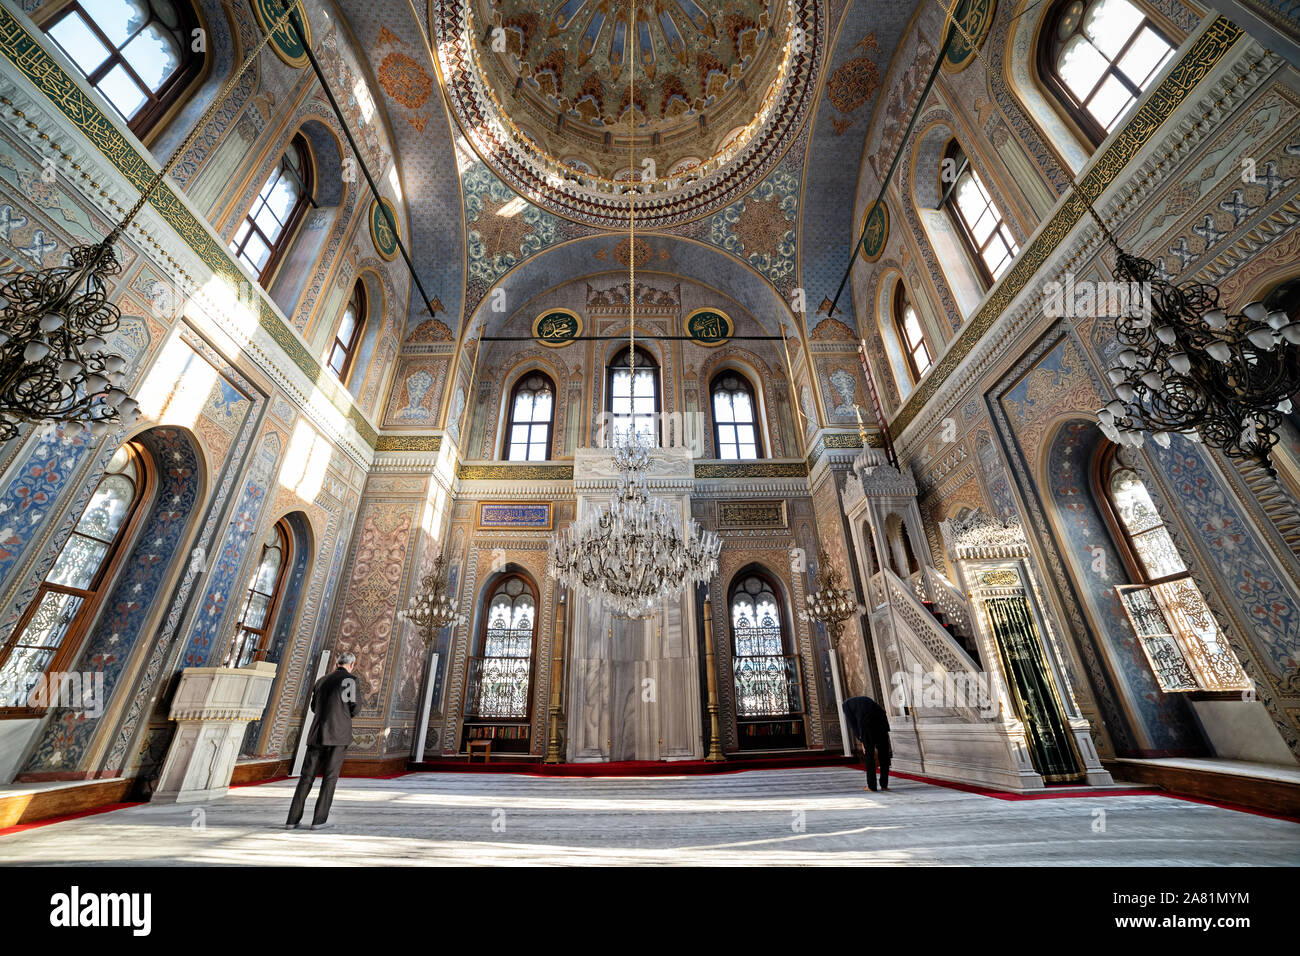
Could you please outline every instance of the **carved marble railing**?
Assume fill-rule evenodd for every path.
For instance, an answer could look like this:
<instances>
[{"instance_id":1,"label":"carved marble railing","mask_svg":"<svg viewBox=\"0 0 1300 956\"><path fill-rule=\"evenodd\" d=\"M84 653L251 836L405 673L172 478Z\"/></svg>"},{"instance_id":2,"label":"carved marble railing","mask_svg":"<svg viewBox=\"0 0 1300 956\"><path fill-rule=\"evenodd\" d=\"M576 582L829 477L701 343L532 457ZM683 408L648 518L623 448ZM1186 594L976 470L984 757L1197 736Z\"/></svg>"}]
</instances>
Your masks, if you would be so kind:
<instances>
[{"instance_id":1,"label":"carved marble railing","mask_svg":"<svg viewBox=\"0 0 1300 956\"><path fill-rule=\"evenodd\" d=\"M924 570L926 589L930 600L962 634L973 638L976 634L972 608L958 587L937 569L927 566Z\"/></svg>"},{"instance_id":2,"label":"carved marble railing","mask_svg":"<svg viewBox=\"0 0 1300 956\"><path fill-rule=\"evenodd\" d=\"M872 617L872 623L879 633L886 630L893 639L905 645L925 673L941 672L972 687L985 678L978 665L920 601L909 584L889 570L884 570L873 576L872 591L883 590L886 595L885 606L877 608ZM944 718L959 717L967 722L984 723L992 718L980 714L978 707L959 705L940 709L925 706L924 715ZM891 654L891 664L904 671L904 662ZM896 680L890 676L891 685Z\"/></svg>"}]
</instances>

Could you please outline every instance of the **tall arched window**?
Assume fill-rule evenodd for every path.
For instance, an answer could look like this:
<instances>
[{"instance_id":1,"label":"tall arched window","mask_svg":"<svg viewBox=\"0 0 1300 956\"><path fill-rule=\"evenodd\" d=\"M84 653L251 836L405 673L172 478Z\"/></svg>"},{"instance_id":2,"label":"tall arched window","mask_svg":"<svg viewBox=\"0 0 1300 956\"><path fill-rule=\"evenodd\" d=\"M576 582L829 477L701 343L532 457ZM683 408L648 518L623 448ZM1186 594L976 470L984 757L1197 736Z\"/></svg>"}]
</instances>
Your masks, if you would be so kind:
<instances>
[{"instance_id":1,"label":"tall arched window","mask_svg":"<svg viewBox=\"0 0 1300 956\"><path fill-rule=\"evenodd\" d=\"M493 584L482 618L477 644L478 654L470 658L467 691L467 705L463 746L471 740L491 739L493 751L528 752L530 739L532 661L537 619L537 595L533 584L521 574L509 573Z\"/></svg>"},{"instance_id":2,"label":"tall arched window","mask_svg":"<svg viewBox=\"0 0 1300 956\"><path fill-rule=\"evenodd\" d=\"M342 382L347 381L367 317L367 300L364 282L358 278L335 334L328 361L328 366Z\"/></svg>"},{"instance_id":3,"label":"tall arched window","mask_svg":"<svg viewBox=\"0 0 1300 956\"><path fill-rule=\"evenodd\" d=\"M506 459L510 461L539 461L549 459L555 402L555 388L549 377L540 372L535 371L522 376L515 385L511 393L506 434Z\"/></svg>"},{"instance_id":4,"label":"tall arched window","mask_svg":"<svg viewBox=\"0 0 1300 956\"><path fill-rule=\"evenodd\" d=\"M161 120L203 70L205 53L194 48L198 22L193 4L187 0L75 0L60 9L46 25L45 31L85 75L90 85L104 96L141 140Z\"/></svg>"},{"instance_id":5,"label":"tall arched window","mask_svg":"<svg viewBox=\"0 0 1300 956\"><path fill-rule=\"evenodd\" d=\"M1241 666L1219 630L1213 616L1177 550L1164 521L1138 473L1114 444L1100 452L1095 480L1106 518L1134 584L1115 587L1163 691L1240 691L1251 686Z\"/></svg>"},{"instance_id":6,"label":"tall arched window","mask_svg":"<svg viewBox=\"0 0 1300 956\"><path fill-rule=\"evenodd\" d=\"M660 412L659 373L657 362L644 350L636 348L634 369L631 350L624 349L614 357L607 370L606 409L610 416L615 440L633 431L653 442L657 439L656 416Z\"/></svg>"},{"instance_id":7,"label":"tall arched window","mask_svg":"<svg viewBox=\"0 0 1300 956\"><path fill-rule=\"evenodd\" d=\"M224 663L225 667L242 667L254 661L264 660L268 649L271 630L280 601L287 568L291 561L290 548L291 535L286 521L280 520L273 528L262 545L258 563L253 572L245 594L233 642Z\"/></svg>"},{"instance_id":8,"label":"tall arched window","mask_svg":"<svg viewBox=\"0 0 1300 956\"><path fill-rule=\"evenodd\" d=\"M909 301L902 280L896 284L893 311L896 332L914 385L932 365L932 358L918 313Z\"/></svg>"},{"instance_id":9,"label":"tall arched window","mask_svg":"<svg viewBox=\"0 0 1300 956\"><path fill-rule=\"evenodd\" d=\"M762 454L761 438L758 431L757 404L753 387L745 376L732 370L724 370L714 377L711 386L716 454L718 458L727 460L760 458Z\"/></svg>"},{"instance_id":10,"label":"tall arched window","mask_svg":"<svg viewBox=\"0 0 1300 956\"><path fill-rule=\"evenodd\" d=\"M1096 146L1100 144L1139 98L1174 52L1174 44L1141 9L1129 0L1061 0L1047 18L1039 47L1039 71L1046 84Z\"/></svg>"},{"instance_id":11,"label":"tall arched window","mask_svg":"<svg viewBox=\"0 0 1300 956\"><path fill-rule=\"evenodd\" d=\"M297 227L311 201L314 179L310 148L300 132L292 140L289 147L264 185L230 243L230 251L257 276L259 283L265 286L282 258Z\"/></svg>"},{"instance_id":12,"label":"tall arched window","mask_svg":"<svg viewBox=\"0 0 1300 956\"><path fill-rule=\"evenodd\" d=\"M940 175L944 206L986 283L990 285L999 278L1012 262L1019 249L1001 212L957 141L953 138L946 147Z\"/></svg>"},{"instance_id":13,"label":"tall arched window","mask_svg":"<svg viewBox=\"0 0 1300 956\"><path fill-rule=\"evenodd\" d=\"M42 675L62 672L74 659L84 634L93 619L142 508L152 489L152 476L138 447L128 443L117 450L60 554L9 639L0 648L0 709L41 707L40 692Z\"/></svg>"},{"instance_id":14,"label":"tall arched window","mask_svg":"<svg viewBox=\"0 0 1300 956\"><path fill-rule=\"evenodd\" d=\"M729 598L738 740L741 750L760 750L806 746L797 655L793 654L787 635L783 609L775 586L765 575L755 571L744 571L734 581Z\"/></svg>"}]
</instances>

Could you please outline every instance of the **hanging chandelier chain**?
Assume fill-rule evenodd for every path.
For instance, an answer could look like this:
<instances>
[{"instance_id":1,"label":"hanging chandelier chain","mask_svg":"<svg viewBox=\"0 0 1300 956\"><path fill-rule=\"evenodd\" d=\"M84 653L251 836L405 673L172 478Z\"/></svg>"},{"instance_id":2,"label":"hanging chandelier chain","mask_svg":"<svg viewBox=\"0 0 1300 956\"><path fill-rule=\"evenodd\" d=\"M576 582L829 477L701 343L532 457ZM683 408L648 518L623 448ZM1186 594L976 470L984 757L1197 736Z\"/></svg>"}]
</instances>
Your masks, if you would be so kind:
<instances>
[{"instance_id":1,"label":"hanging chandelier chain","mask_svg":"<svg viewBox=\"0 0 1300 956\"><path fill-rule=\"evenodd\" d=\"M629 204L629 345L632 405L635 410L636 355L635 342L635 318L636 300L635 277L636 254L635 219L635 196ZM636 58L632 57L629 67L629 188L638 193L632 183L639 182L635 161L635 115L636 105L635 84ZM631 0L631 10L629 42L635 51L636 47L636 19L637 7L636 0ZM633 416L633 429L636 424Z\"/></svg>"}]
</instances>

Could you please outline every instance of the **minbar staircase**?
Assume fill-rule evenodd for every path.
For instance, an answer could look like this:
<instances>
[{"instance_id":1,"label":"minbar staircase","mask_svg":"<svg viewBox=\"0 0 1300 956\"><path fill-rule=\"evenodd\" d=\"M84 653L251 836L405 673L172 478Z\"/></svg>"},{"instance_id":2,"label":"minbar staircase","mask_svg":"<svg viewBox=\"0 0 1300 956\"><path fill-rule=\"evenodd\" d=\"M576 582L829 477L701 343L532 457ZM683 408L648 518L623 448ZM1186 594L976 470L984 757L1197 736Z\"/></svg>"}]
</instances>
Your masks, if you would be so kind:
<instances>
[{"instance_id":1,"label":"minbar staircase","mask_svg":"<svg viewBox=\"0 0 1300 956\"><path fill-rule=\"evenodd\" d=\"M977 664L980 660L980 656L976 642L972 635L964 633L955 622L949 620L947 614L932 601L927 599L922 599L920 603L930 612L940 626L948 632L955 642L959 644Z\"/></svg>"}]
</instances>

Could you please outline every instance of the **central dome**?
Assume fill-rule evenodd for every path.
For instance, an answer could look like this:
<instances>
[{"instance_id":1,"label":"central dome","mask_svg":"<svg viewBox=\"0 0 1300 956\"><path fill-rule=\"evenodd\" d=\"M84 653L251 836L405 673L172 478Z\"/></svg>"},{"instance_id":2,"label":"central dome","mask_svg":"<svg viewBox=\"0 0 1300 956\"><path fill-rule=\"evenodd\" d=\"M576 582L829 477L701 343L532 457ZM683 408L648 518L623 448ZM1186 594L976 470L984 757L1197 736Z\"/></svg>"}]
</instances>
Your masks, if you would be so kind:
<instances>
[{"instance_id":1,"label":"central dome","mask_svg":"<svg viewBox=\"0 0 1300 956\"><path fill-rule=\"evenodd\" d=\"M438 52L454 110L477 151L512 187L542 207L593 225L623 226L634 204L638 221L649 227L693 219L731 201L765 174L788 145L810 100L817 24L816 3L802 0L542 0L442 0Z\"/></svg>"}]
</instances>

